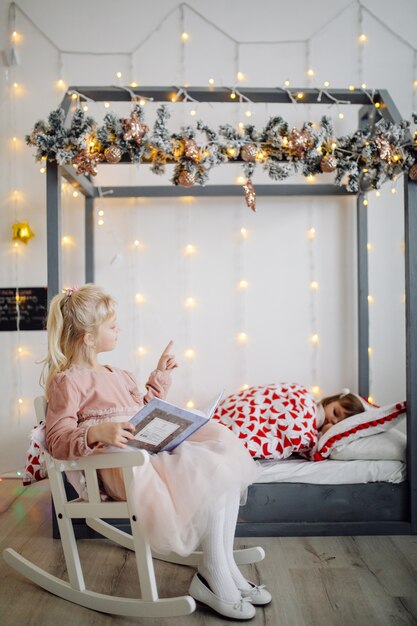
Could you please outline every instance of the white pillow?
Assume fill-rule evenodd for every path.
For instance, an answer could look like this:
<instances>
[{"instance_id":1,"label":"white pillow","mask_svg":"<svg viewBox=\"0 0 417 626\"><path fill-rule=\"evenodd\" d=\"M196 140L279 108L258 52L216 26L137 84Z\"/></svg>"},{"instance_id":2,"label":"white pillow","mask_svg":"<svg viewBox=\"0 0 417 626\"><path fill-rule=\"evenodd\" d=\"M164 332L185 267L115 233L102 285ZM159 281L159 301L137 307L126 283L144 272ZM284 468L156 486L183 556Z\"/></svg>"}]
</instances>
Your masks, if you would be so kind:
<instances>
[{"instance_id":1,"label":"white pillow","mask_svg":"<svg viewBox=\"0 0 417 626\"><path fill-rule=\"evenodd\" d=\"M316 461L321 461L330 456L335 449L346 445L354 441L387 432L393 428L406 411L406 402L397 403L380 407L373 405L362 399L363 404L366 409L364 412L348 417L329 428L319 439L316 448L311 451L310 455L310 459Z\"/></svg>"},{"instance_id":2,"label":"white pillow","mask_svg":"<svg viewBox=\"0 0 417 626\"><path fill-rule=\"evenodd\" d=\"M347 443L340 441L340 446L335 446L330 454L330 458L336 460L391 460L406 461L406 435L402 428L406 423L406 417L404 414L398 421L398 425L385 432L358 439Z\"/></svg>"}]
</instances>

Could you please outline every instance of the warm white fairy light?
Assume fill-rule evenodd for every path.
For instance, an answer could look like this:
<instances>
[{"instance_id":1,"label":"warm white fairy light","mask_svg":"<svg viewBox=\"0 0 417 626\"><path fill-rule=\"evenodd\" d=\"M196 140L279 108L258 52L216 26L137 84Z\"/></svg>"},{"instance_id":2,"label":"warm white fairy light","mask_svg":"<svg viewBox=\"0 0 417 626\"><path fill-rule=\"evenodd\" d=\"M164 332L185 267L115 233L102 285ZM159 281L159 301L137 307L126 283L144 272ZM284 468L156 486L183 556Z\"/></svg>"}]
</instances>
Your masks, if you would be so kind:
<instances>
[{"instance_id":1,"label":"warm white fairy light","mask_svg":"<svg viewBox=\"0 0 417 626\"><path fill-rule=\"evenodd\" d=\"M214 85L214 81L215 82L213 78L209 78L208 82L209 82L210 85Z\"/></svg>"},{"instance_id":2,"label":"warm white fairy light","mask_svg":"<svg viewBox=\"0 0 417 626\"><path fill-rule=\"evenodd\" d=\"M284 82L284 86L287 87L291 86L290 85L290 81L289 80L285 80Z\"/></svg>"},{"instance_id":3,"label":"warm white fairy light","mask_svg":"<svg viewBox=\"0 0 417 626\"><path fill-rule=\"evenodd\" d=\"M147 302L145 296L141 293L137 293L135 296L135 298L136 302L141 303Z\"/></svg>"},{"instance_id":4,"label":"warm white fairy light","mask_svg":"<svg viewBox=\"0 0 417 626\"><path fill-rule=\"evenodd\" d=\"M193 400L188 400L186 404L186 408L191 409L195 408L195 404Z\"/></svg>"},{"instance_id":5,"label":"warm white fairy light","mask_svg":"<svg viewBox=\"0 0 417 626\"><path fill-rule=\"evenodd\" d=\"M374 397L371 395L369 395L368 398L367 397L369 403L373 404L374 402Z\"/></svg>"},{"instance_id":6,"label":"warm white fairy light","mask_svg":"<svg viewBox=\"0 0 417 626\"><path fill-rule=\"evenodd\" d=\"M240 230L240 235L241 233L242 238L247 239L249 236L249 232L247 228L246 227L242 227Z\"/></svg>"},{"instance_id":7,"label":"warm white fairy light","mask_svg":"<svg viewBox=\"0 0 417 626\"><path fill-rule=\"evenodd\" d=\"M362 83L361 85L362 89L366 89L367 87L366 83Z\"/></svg>"},{"instance_id":8,"label":"warm white fairy light","mask_svg":"<svg viewBox=\"0 0 417 626\"><path fill-rule=\"evenodd\" d=\"M193 255L197 253L197 249L195 245L193 244L187 244L184 249L184 254L188 256L189 256Z\"/></svg>"},{"instance_id":9,"label":"warm white fairy light","mask_svg":"<svg viewBox=\"0 0 417 626\"><path fill-rule=\"evenodd\" d=\"M45 174L46 173L46 169L45 167L41 167L40 170L39 170L41 174Z\"/></svg>"},{"instance_id":10,"label":"warm white fairy light","mask_svg":"<svg viewBox=\"0 0 417 626\"><path fill-rule=\"evenodd\" d=\"M315 395L315 396L319 396L321 391L319 386L317 385L313 385L310 389L311 393Z\"/></svg>"},{"instance_id":11,"label":"warm white fairy light","mask_svg":"<svg viewBox=\"0 0 417 626\"><path fill-rule=\"evenodd\" d=\"M248 110L245 111L245 116L247 117L251 117L252 115L252 111L248 109Z\"/></svg>"},{"instance_id":12,"label":"warm white fairy light","mask_svg":"<svg viewBox=\"0 0 417 626\"><path fill-rule=\"evenodd\" d=\"M314 77L315 73L313 69L311 68L310 67L307 71L307 76L312 77Z\"/></svg>"},{"instance_id":13,"label":"warm white fairy light","mask_svg":"<svg viewBox=\"0 0 417 626\"><path fill-rule=\"evenodd\" d=\"M311 337L310 339L312 344L318 344L319 342L319 335L316 333L314 333Z\"/></svg>"},{"instance_id":14,"label":"warm white fairy light","mask_svg":"<svg viewBox=\"0 0 417 626\"><path fill-rule=\"evenodd\" d=\"M191 308L195 308L197 305L196 299L194 297L190 296L186 298L184 304L185 307L190 309Z\"/></svg>"},{"instance_id":15,"label":"warm white fairy light","mask_svg":"<svg viewBox=\"0 0 417 626\"><path fill-rule=\"evenodd\" d=\"M189 41L190 37L190 36L187 32L183 32L181 36L182 41L185 42Z\"/></svg>"},{"instance_id":16,"label":"warm white fairy light","mask_svg":"<svg viewBox=\"0 0 417 626\"><path fill-rule=\"evenodd\" d=\"M240 387L240 391L243 391L249 389L249 386L246 382L244 385L243 383Z\"/></svg>"},{"instance_id":17,"label":"warm white fairy light","mask_svg":"<svg viewBox=\"0 0 417 626\"><path fill-rule=\"evenodd\" d=\"M72 194L74 198L77 198L79 194L78 191L74 190Z\"/></svg>"},{"instance_id":18,"label":"warm white fairy light","mask_svg":"<svg viewBox=\"0 0 417 626\"><path fill-rule=\"evenodd\" d=\"M239 281L238 286L241 289L248 289L249 285L248 281L243 279Z\"/></svg>"},{"instance_id":19,"label":"warm white fairy light","mask_svg":"<svg viewBox=\"0 0 417 626\"><path fill-rule=\"evenodd\" d=\"M88 105L84 105L83 107L83 111L86 112L88 112L89 108L88 109Z\"/></svg>"},{"instance_id":20,"label":"warm white fairy light","mask_svg":"<svg viewBox=\"0 0 417 626\"><path fill-rule=\"evenodd\" d=\"M369 203L367 198L364 198L363 203L364 206L368 206Z\"/></svg>"},{"instance_id":21,"label":"warm white fairy light","mask_svg":"<svg viewBox=\"0 0 417 626\"><path fill-rule=\"evenodd\" d=\"M243 72L239 71L238 71L236 75L237 80L241 81L245 80L245 74Z\"/></svg>"},{"instance_id":22,"label":"warm white fairy light","mask_svg":"<svg viewBox=\"0 0 417 626\"><path fill-rule=\"evenodd\" d=\"M130 83L130 87L135 88L139 86L138 83L133 81L133 82Z\"/></svg>"},{"instance_id":23,"label":"warm white fairy light","mask_svg":"<svg viewBox=\"0 0 417 626\"><path fill-rule=\"evenodd\" d=\"M142 357L143 356L145 356L148 352L147 348L143 346L139 346L137 350L138 355Z\"/></svg>"},{"instance_id":24,"label":"warm white fairy light","mask_svg":"<svg viewBox=\"0 0 417 626\"><path fill-rule=\"evenodd\" d=\"M109 108L110 107L110 103L108 102L104 102L104 106L105 108Z\"/></svg>"},{"instance_id":25,"label":"warm white fairy light","mask_svg":"<svg viewBox=\"0 0 417 626\"><path fill-rule=\"evenodd\" d=\"M370 346L368 346L368 355L370 358L373 354L373 348Z\"/></svg>"},{"instance_id":26,"label":"warm white fairy light","mask_svg":"<svg viewBox=\"0 0 417 626\"><path fill-rule=\"evenodd\" d=\"M363 33L359 35L358 39L359 43L363 44L367 42L367 35L364 33Z\"/></svg>"},{"instance_id":27,"label":"warm white fairy light","mask_svg":"<svg viewBox=\"0 0 417 626\"><path fill-rule=\"evenodd\" d=\"M118 79L122 78L122 72L118 71L116 74L117 78L120 78Z\"/></svg>"},{"instance_id":28,"label":"warm white fairy light","mask_svg":"<svg viewBox=\"0 0 417 626\"><path fill-rule=\"evenodd\" d=\"M304 98L304 93L302 92L298 92L296 95L297 99L301 100L302 99Z\"/></svg>"},{"instance_id":29,"label":"warm white fairy light","mask_svg":"<svg viewBox=\"0 0 417 626\"><path fill-rule=\"evenodd\" d=\"M308 238L309 239L311 240L315 238L316 234L316 229L314 227L310 227L307 234Z\"/></svg>"},{"instance_id":30,"label":"warm white fairy light","mask_svg":"<svg viewBox=\"0 0 417 626\"><path fill-rule=\"evenodd\" d=\"M194 349L192 348L187 348L184 353L184 357L189 360L193 360L194 359L196 354Z\"/></svg>"},{"instance_id":31,"label":"warm white fairy light","mask_svg":"<svg viewBox=\"0 0 417 626\"><path fill-rule=\"evenodd\" d=\"M369 242L367 244L367 251L370 252L373 250L373 244Z\"/></svg>"},{"instance_id":32,"label":"warm white fairy light","mask_svg":"<svg viewBox=\"0 0 417 626\"><path fill-rule=\"evenodd\" d=\"M246 332L242 331L237 334L237 341L241 344L246 344L248 341L248 336Z\"/></svg>"},{"instance_id":33,"label":"warm white fairy light","mask_svg":"<svg viewBox=\"0 0 417 626\"><path fill-rule=\"evenodd\" d=\"M102 226L104 225L104 221L103 219L99 219L97 223L98 223L98 226Z\"/></svg>"},{"instance_id":34,"label":"warm white fairy light","mask_svg":"<svg viewBox=\"0 0 417 626\"><path fill-rule=\"evenodd\" d=\"M375 300L373 296L369 294L367 297L368 302L369 304L373 304Z\"/></svg>"},{"instance_id":35,"label":"warm white fairy light","mask_svg":"<svg viewBox=\"0 0 417 626\"><path fill-rule=\"evenodd\" d=\"M100 209L98 212L98 214L100 217L104 216L104 210Z\"/></svg>"},{"instance_id":36,"label":"warm white fairy light","mask_svg":"<svg viewBox=\"0 0 417 626\"><path fill-rule=\"evenodd\" d=\"M394 194L397 192L396 188L394 187L391 188L391 193Z\"/></svg>"},{"instance_id":37,"label":"warm white fairy light","mask_svg":"<svg viewBox=\"0 0 417 626\"><path fill-rule=\"evenodd\" d=\"M242 185L246 182L246 178L243 176L238 176L236 179L236 183L240 185Z\"/></svg>"},{"instance_id":38,"label":"warm white fairy light","mask_svg":"<svg viewBox=\"0 0 417 626\"><path fill-rule=\"evenodd\" d=\"M311 183L311 184L315 182L315 178L313 174L309 174L306 178L309 183Z\"/></svg>"},{"instance_id":39,"label":"warm white fairy light","mask_svg":"<svg viewBox=\"0 0 417 626\"><path fill-rule=\"evenodd\" d=\"M314 280L310 282L310 288L313 290L317 291L319 287L319 285L317 281Z\"/></svg>"},{"instance_id":40,"label":"warm white fairy light","mask_svg":"<svg viewBox=\"0 0 417 626\"><path fill-rule=\"evenodd\" d=\"M230 98L233 100L237 98L235 97L237 97L235 92L232 92L230 95Z\"/></svg>"},{"instance_id":41,"label":"warm white fairy light","mask_svg":"<svg viewBox=\"0 0 417 626\"><path fill-rule=\"evenodd\" d=\"M323 84L325 88L326 86L326 88L330 87L330 83L329 81L325 81Z\"/></svg>"},{"instance_id":42,"label":"warm white fairy light","mask_svg":"<svg viewBox=\"0 0 417 626\"><path fill-rule=\"evenodd\" d=\"M134 242L134 246L137 248L141 247L140 246L140 242L139 240L135 240Z\"/></svg>"},{"instance_id":43,"label":"warm white fairy light","mask_svg":"<svg viewBox=\"0 0 417 626\"><path fill-rule=\"evenodd\" d=\"M20 398L19 397L18 402L20 405L23 404L23 400L24 399Z\"/></svg>"},{"instance_id":44,"label":"warm white fairy light","mask_svg":"<svg viewBox=\"0 0 417 626\"><path fill-rule=\"evenodd\" d=\"M344 119L344 115L341 111L338 115L339 119Z\"/></svg>"},{"instance_id":45,"label":"warm white fairy light","mask_svg":"<svg viewBox=\"0 0 417 626\"><path fill-rule=\"evenodd\" d=\"M354 85L349 85L348 89L350 90L348 91L354 91L355 89Z\"/></svg>"},{"instance_id":46,"label":"warm white fairy light","mask_svg":"<svg viewBox=\"0 0 417 626\"><path fill-rule=\"evenodd\" d=\"M190 111L190 115L192 116L195 116L196 115L196 111L197 110L193 109Z\"/></svg>"}]
</instances>

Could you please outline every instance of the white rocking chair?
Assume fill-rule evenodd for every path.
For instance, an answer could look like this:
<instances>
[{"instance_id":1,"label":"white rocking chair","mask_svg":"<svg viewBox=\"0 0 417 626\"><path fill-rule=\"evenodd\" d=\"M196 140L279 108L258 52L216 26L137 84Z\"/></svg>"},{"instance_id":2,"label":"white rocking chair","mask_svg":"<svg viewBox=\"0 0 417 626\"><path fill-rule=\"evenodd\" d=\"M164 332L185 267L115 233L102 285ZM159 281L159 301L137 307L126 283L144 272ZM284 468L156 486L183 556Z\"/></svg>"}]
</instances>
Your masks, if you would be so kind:
<instances>
[{"instance_id":1,"label":"white rocking chair","mask_svg":"<svg viewBox=\"0 0 417 626\"><path fill-rule=\"evenodd\" d=\"M163 555L152 553L149 545L137 523L140 513L138 503L128 495L125 502L101 501L96 470L104 468L122 468L127 495L131 493L130 486L134 479L133 467L146 464L149 460L147 451L137 450L128 453L120 452L91 456L72 461L55 460L47 454L48 475L68 574L69 582L63 581L35 565L10 548L3 551L4 560L12 567L38 585L57 596L85 607L105 613L137 617L171 617L190 614L196 609L195 600L189 595L159 599L153 564L153 558L173 563L197 567L202 553L197 551L186 557L175 554ZM72 518L85 518L86 524L100 534L135 553L141 592L141 598L126 598L97 593L86 588L72 522ZM65 490L63 471L83 470L88 494L88 500L77 499L68 501ZM261 561L266 556L261 546L234 551L236 564L247 564ZM119 530L107 523L102 518L116 518L130 519L132 535ZM38 396L35 400L35 409L38 422L45 421L46 399Z\"/></svg>"}]
</instances>

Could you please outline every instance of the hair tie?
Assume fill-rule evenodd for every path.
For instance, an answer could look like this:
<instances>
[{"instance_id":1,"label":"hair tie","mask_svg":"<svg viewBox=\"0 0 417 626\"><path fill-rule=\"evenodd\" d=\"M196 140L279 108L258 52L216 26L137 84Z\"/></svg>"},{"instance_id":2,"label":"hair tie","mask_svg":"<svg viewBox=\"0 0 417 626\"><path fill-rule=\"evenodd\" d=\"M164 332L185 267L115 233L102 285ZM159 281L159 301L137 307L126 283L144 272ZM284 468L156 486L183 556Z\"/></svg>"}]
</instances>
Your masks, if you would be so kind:
<instances>
[{"instance_id":1,"label":"hair tie","mask_svg":"<svg viewBox=\"0 0 417 626\"><path fill-rule=\"evenodd\" d=\"M78 286L74 286L67 288L63 289L63 293L68 297L69 297L75 292L79 290Z\"/></svg>"},{"instance_id":2,"label":"hair tie","mask_svg":"<svg viewBox=\"0 0 417 626\"><path fill-rule=\"evenodd\" d=\"M341 391L340 396L338 397L342 398L350 394L350 389L348 388L343 388Z\"/></svg>"}]
</instances>

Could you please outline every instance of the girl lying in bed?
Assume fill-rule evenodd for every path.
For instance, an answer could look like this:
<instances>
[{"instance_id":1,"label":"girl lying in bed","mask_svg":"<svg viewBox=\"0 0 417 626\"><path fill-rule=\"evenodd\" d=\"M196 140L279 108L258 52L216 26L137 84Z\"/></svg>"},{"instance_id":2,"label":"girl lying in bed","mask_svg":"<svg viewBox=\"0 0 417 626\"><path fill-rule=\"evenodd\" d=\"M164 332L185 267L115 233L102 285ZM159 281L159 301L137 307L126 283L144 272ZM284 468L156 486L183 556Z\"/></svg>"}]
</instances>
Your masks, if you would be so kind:
<instances>
[{"instance_id":1,"label":"girl lying in bed","mask_svg":"<svg viewBox=\"0 0 417 626\"><path fill-rule=\"evenodd\" d=\"M330 428L346 418L364 411L364 407L360 398L346 389L338 394L327 397L316 403L313 395L301 385L294 383L281 383L265 386L251 387L228 397L221 403L213 417L233 431L244 443L253 457L268 459L285 459L295 452L309 457L316 449L319 438L327 432Z\"/></svg>"}]
</instances>

